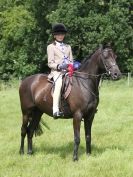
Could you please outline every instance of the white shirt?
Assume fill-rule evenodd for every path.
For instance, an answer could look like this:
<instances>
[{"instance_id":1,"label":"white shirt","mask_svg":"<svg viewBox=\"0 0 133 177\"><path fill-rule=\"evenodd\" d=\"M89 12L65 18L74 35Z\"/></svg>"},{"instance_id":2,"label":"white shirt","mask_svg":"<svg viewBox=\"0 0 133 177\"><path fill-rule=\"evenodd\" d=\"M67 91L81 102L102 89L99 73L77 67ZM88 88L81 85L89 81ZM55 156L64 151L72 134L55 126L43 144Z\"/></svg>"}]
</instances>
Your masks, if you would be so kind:
<instances>
[{"instance_id":1,"label":"white shirt","mask_svg":"<svg viewBox=\"0 0 133 177\"><path fill-rule=\"evenodd\" d=\"M68 56L67 57L64 51L65 51L65 44L62 42L55 41L57 46L62 52L64 54L64 58L63 59L65 63L70 63Z\"/></svg>"}]
</instances>

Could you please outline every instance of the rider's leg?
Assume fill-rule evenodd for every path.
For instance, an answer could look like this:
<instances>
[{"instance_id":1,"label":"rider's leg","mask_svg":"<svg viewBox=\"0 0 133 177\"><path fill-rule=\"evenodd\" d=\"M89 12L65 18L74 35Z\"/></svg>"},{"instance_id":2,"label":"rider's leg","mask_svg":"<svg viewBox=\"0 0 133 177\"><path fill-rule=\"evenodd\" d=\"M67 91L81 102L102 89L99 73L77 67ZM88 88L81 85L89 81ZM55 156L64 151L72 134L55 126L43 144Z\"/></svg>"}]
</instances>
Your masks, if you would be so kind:
<instances>
[{"instance_id":1,"label":"rider's leg","mask_svg":"<svg viewBox=\"0 0 133 177\"><path fill-rule=\"evenodd\" d=\"M62 76L60 73L55 76L54 77L55 87L53 95L53 115L56 119L56 117L60 117L62 114L61 112L60 114L59 107L60 96L62 84Z\"/></svg>"}]
</instances>

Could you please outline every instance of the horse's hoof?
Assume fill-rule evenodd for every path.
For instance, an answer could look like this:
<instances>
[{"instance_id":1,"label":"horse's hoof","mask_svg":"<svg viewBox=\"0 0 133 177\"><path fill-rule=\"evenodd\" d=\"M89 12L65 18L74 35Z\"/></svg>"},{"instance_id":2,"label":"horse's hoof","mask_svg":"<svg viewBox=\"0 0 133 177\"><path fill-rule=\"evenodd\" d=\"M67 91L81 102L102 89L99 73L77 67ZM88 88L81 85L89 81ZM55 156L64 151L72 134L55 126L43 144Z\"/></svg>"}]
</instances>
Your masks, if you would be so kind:
<instances>
[{"instance_id":1,"label":"horse's hoof","mask_svg":"<svg viewBox=\"0 0 133 177\"><path fill-rule=\"evenodd\" d=\"M78 157L76 156L74 156L73 159L74 163L76 161L78 161Z\"/></svg>"},{"instance_id":2,"label":"horse's hoof","mask_svg":"<svg viewBox=\"0 0 133 177\"><path fill-rule=\"evenodd\" d=\"M27 153L28 155L32 155L33 153L33 151L28 151Z\"/></svg>"},{"instance_id":3,"label":"horse's hoof","mask_svg":"<svg viewBox=\"0 0 133 177\"><path fill-rule=\"evenodd\" d=\"M24 150L21 150L20 148L19 153L21 155L25 154L24 153Z\"/></svg>"},{"instance_id":4,"label":"horse's hoof","mask_svg":"<svg viewBox=\"0 0 133 177\"><path fill-rule=\"evenodd\" d=\"M87 157L90 157L91 153L86 153Z\"/></svg>"}]
</instances>

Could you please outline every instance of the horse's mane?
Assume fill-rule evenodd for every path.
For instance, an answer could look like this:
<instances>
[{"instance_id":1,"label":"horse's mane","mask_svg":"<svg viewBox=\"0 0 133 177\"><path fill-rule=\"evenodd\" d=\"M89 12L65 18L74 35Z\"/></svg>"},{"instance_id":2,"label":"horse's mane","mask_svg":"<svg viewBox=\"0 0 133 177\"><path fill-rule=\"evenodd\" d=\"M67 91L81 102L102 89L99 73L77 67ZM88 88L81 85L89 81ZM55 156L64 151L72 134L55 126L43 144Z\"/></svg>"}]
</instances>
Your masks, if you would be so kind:
<instances>
[{"instance_id":1,"label":"horse's mane","mask_svg":"<svg viewBox=\"0 0 133 177\"><path fill-rule=\"evenodd\" d=\"M85 57L82 61L81 63L81 67L79 68L84 68L90 61L95 54L102 49L109 48L111 48L111 43L109 42L106 43L106 41L104 44L100 44L99 46L94 49L96 50L93 50L93 52Z\"/></svg>"},{"instance_id":2,"label":"horse's mane","mask_svg":"<svg viewBox=\"0 0 133 177\"><path fill-rule=\"evenodd\" d=\"M95 53L101 49L101 47L97 47L95 50L84 58L81 63L81 67L79 68L84 68L84 66L86 66L90 61L92 57Z\"/></svg>"}]
</instances>

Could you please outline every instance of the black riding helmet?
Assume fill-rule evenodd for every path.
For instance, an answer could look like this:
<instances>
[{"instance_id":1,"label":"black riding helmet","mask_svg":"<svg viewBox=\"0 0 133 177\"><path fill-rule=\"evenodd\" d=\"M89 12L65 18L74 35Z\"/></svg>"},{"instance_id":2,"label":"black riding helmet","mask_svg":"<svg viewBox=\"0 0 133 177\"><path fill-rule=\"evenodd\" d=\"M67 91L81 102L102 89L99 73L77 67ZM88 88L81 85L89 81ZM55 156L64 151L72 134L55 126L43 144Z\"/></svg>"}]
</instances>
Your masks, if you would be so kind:
<instances>
[{"instance_id":1,"label":"black riding helmet","mask_svg":"<svg viewBox=\"0 0 133 177\"><path fill-rule=\"evenodd\" d=\"M66 34L67 32L67 30L64 24L60 23L58 23L52 26L52 31L53 35L60 34Z\"/></svg>"}]
</instances>

